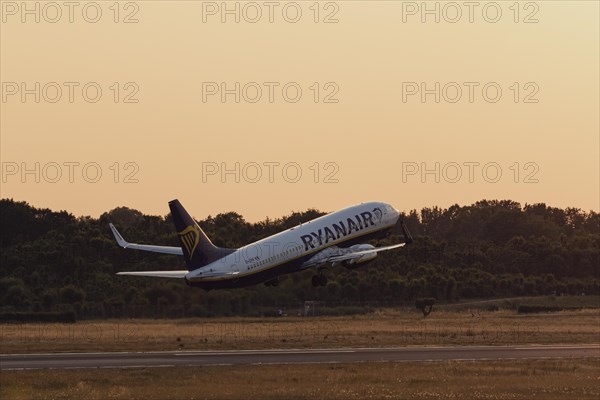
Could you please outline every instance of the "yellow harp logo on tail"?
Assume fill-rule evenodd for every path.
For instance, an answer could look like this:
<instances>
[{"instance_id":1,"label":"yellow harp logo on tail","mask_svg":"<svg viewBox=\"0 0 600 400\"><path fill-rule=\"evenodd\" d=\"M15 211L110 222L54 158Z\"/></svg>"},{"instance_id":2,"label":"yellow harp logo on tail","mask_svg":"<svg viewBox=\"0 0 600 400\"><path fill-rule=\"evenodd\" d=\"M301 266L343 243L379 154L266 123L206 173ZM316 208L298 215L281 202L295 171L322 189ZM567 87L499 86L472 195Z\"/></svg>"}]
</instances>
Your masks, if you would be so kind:
<instances>
[{"instance_id":1,"label":"yellow harp logo on tail","mask_svg":"<svg viewBox=\"0 0 600 400\"><path fill-rule=\"evenodd\" d=\"M196 248L199 243L199 236L200 238L198 227L191 225L185 229L178 233L183 244L188 254L188 257L191 259L194 252Z\"/></svg>"}]
</instances>

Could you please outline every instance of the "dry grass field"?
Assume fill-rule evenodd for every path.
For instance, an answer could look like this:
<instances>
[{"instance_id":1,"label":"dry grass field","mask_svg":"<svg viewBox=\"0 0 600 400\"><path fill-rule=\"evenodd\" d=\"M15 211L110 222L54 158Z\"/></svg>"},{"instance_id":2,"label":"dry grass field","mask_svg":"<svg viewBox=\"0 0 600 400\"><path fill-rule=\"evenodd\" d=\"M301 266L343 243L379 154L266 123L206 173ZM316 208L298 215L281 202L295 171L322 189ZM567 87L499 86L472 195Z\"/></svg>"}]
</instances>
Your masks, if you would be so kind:
<instances>
[{"instance_id":1,"label":"dry grass field","mask_svg":"<svg viewBox=\"0 0 600 400\"><path fill-rule=\"evenodd\" d=\"M559 399L580 400L600 398L600 364L598 360L513 360L509 361L477 362L383 363L238 366L186 368L169 368L73 370L5 371L0 374L0 398L17 400L26 399L84 399L88 400L105 399L288 399L493 399Z\"/></svg>"},{"instance_id":2,"label":"dry grass field","mask_svg":"<svg viewBox=\"0 0 600 400\"><path fill-rule=\"evenodd\" d=\"M425 318L419 313L385 309L372 314L338 317L225 318L164 320L128 320L84 321L71 324L0 324L0 352L5 353L18 353L72 351L86 352L95 351L197 350L224 349L301 348L360 347L428 345L498 345L521 344L600 343L600 310L593 309L534 314L518 314L512 310L489 311L470 310L462 311L437 310Z\"/></svg>"}]
</instances>

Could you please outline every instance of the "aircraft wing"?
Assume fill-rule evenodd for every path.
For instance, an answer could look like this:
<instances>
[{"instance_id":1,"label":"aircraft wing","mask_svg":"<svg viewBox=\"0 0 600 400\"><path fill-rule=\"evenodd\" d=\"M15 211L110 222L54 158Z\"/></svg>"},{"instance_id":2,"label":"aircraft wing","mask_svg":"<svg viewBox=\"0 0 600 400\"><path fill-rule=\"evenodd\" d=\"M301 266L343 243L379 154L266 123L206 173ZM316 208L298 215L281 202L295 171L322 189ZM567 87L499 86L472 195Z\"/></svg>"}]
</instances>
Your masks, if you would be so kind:
<instances>
[{"instance_id":1,"label":"aircraft wing","mask_svg":"<svg viewBox=\"0 0 600 400\"><path fill-rule=\"evenodd\" d=\"M376 255L378 252L385 251L401 247L413 243L413 239L410 233L402 221L399 221L404 239L403 243L380 247L377 248L369 245L368 248L359 249L355 250L351 248L344 251L338 248L327 249L309 261L311 261L315 264L319 265L325 263L332 263L357 259L370 255Z\"/></svg>"},{"instance_id":2,"label":"aircraft wing","mask_svg":"<svg viewBox=\"0 0 600 400\"><path fill-rule=\"evenodd\" d=\"M334 246L323 250L314 255L311 259L307 260L303 265L303 269L320 266L324 264L345 261L353 259L358 259L366 255L375 254L381 251L385 251L404 246L406 243L396 244L377 248L369 245L370 248L361 250L354 250L351 248L341 248Z\"/></svg>"},{"instance_id":3,"label":"aircraft wing","mask_svg":"<svg viewBox=\"0 0 600 400\"><path fill-rule=\"evenodd\" d=\"M117 275L145 276L151 277L174 278L184 278L189 271L185 270L174 270L170 271L134 271L118 272Z\"/></svg>"},{"instance_id":4,"label":"aircraft wing","mask_svg":"<svg viewBox=\"0 0 600 400\"><path fill-rule=\"evenodd\" d=\"M184 278L191 271L185 270L173 270L169 271L130 271L118 272L117 275L142 276L150 277L173 278ZM208 278L226 277L233 276L239 274L239 271L228 272L208 271L203 273L196 277L197 279Z\"/></svg>"},{"instance_id":5,"label":"aircraft wing","mask_svg":"<svg viewBox=\"0 0 600 400\"><path fill-rule=\"evenodd\" d=\"M367 255L397 248L404 246L407 243L398 244L387 246L365 250L352 252L341 255L335 256L331 256L326 259L326 262L336 262L348 260L355 258L359 258L363 256Z\"/></svg>"},{"instance_id":6,"label":"aircraft wing","mask_svg":"<svg viewBox=\"0 0 600 400\"><path fill-rule=\"evenodd\" d=\"M181 247L162 246L154 245L146 245L140 244L130 243L124 240L124 239L112 223L108 223L119 246L120 246L126 249L133 249L152 252L168 254L177 255L183 255L183 251ZM165 271L168 272L173 272L171 271Z\"/></svg>"}]
</instances>

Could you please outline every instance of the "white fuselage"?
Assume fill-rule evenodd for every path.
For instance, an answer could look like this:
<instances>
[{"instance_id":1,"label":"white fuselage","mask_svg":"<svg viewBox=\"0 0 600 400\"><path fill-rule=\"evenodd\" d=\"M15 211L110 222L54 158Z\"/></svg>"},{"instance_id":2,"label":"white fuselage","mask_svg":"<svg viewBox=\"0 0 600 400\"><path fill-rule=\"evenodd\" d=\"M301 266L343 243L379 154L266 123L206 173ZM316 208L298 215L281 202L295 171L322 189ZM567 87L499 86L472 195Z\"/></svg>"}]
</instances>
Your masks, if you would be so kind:
<instances>
[{"instance_id":1,"label":"white fuselage","mask_svg":"<svg viewBox=\"0 0 600 400\"><path fill-rule=\"evenodd\" d=\"M284 270L278 273L286 273L303 269L303 265L308 263L311 256L318 257L320 252L334 246L344 247L345 243L391 228L398 222L399 212L388 204L380 202L369 202L346 208L315 219L240 248L228 255L201 268L189 272L185 277L188 282L204 282L230 280L238 280L279 267L289 265L290 271ZM236 273L225 278L205 276L215 272L231 272Z\"/></svg>"}]
</instances>

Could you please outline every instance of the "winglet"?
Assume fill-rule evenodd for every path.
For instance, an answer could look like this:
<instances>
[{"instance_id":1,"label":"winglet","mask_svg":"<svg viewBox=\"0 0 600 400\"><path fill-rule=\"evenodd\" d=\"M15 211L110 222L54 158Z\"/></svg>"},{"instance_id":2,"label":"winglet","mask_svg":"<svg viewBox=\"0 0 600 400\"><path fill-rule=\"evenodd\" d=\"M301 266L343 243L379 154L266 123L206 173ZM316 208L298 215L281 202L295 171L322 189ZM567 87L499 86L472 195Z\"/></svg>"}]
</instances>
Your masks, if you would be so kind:
<instances>
[{"instance_id":1,"label":"winglet","mask_svg":"<svg viewBox=\"0 0 600 400\"><path fill-rule=\"evenodd\" d=\"M409 245L409 244L413 243L413 239L410 233L404 224L403 220L402 222L401 220L400 223L404 239L405 244Z\"/></svg>"},{"instance_id":2,"label":"winglet","mask_svg":"<svg viewBox=\"0 0 600 400\"><path fill-rule=\"evenodd\" d=\"M120 246L124 248L127 248L129 245L130 244L126 241L124 239L113 224L111 223L109 223L109 225L118 244Z\"/></svg>"},{"instance_id":3,"label":"winglet","mask_svg":"<svg viewBox=\"0 0 600 400\"><path fill-rule=\"evenodd\" d=\"M126 241L118 231L112 223L108 223L119 246L125 249L130 249L160 253L166 254L179 255L184 255L181 247L164 246L156 245L150 245L131 243Z\"/></svg>"}]
</instances>

